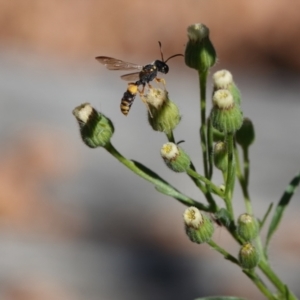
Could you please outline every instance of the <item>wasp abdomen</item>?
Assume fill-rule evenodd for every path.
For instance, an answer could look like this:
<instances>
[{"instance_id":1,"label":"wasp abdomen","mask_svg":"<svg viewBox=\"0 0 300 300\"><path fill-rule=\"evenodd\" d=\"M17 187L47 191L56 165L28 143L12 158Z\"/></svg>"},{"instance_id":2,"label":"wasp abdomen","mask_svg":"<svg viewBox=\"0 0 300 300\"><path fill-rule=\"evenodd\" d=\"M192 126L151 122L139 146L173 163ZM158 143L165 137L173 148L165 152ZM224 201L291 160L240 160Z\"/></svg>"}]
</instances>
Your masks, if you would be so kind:
<instances>
[{"instance_id":1,"label":"wasp abdomen","mask_svg":"<svg viewBox=\"0 0 300 300\"><path fill-rule=\"evenodd\" d=\"M132 95L127 92L125 92L121 101L120 108L121 108L121 112L126 116L127 116L132 105L136 95Z\"/></svg>"},{"instance_id":2,"label":"wasp abdomen","mask_svg":"<svg viewBox=\"0 0 300 300\"><path fill-rule=\"evenodd\" d=\"M127 116L135 98L138 91L138 85L134 83L129 83L128 86L127 90L123 95L120 106L121 110L122 113L126 116Z\"/></svg>"}]
</instances>

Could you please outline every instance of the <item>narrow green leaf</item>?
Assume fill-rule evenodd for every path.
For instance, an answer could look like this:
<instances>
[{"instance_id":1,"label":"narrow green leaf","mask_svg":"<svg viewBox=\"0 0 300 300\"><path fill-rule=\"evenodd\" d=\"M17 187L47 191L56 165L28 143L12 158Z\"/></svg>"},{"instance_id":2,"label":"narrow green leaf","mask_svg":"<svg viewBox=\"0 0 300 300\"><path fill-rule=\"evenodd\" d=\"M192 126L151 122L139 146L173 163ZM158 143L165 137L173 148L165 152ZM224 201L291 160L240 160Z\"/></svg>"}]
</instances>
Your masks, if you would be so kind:
<instances>
[{"instance_id":1,"label":"narrow green leaf","mask_svg":"<svg viewBox=\"0 0 300 300\"><path fill-rule=\"evenodd\" d=\"M157 191L163 194L173 197L178 197L178 193L173 189L169 188L168 186L156 185L155 188Z\"/></svg>"},{"instance_id":2,"label":"narrow green leaf","mask_svg":"<svg viewBox=\"0 0 300 300\"><path fill-rule=\"evenodd\" d=\"M263 227L265 223L265 222L269 215L273 207L273 203L271 203L268 208L262 220L258 222L260 223L259 224L260 229L261 231Z\"/></svg>"},{"instance_id":3,"label":"narrow green leaf","mask_svg":"<svg viewBox=\"0 0 300 300\"><path fill-rule=\"evenodd\" d=\"M290 299L289 296L290 298L290 293L289 289L287 285L284 285L285 291L285 299Z\"/></svg>"},{"instance_id":4,"label":"narrow green leaf","mask_svg":"<svg viewBox=\"0 0 300 300\"><path fill-rule=\"evenodd\" d=\"M222 296L212 296L214 297L209 297L199 298L193 299L196 300L245 300L247 299L238 297Z\"/></svg>"},{"instance_id":5,"label":"narrow green leaf","mask_svg":"<svg viewBox=\"0 0 300 300\"><path fill-rule=\"evenodd\" d=\"M131 161L132 163L141 170L149 176L155 180L162 182L167 185L170 185L156 173L144 165L136 161L132 160Z\"/></svg>"},{"instance_id":6,"label":"narrow green leaf","mask_svg":"<svg viewBox=\"0 0 300 300\"><path fill-rule=\"evenodd\" d=\"M134 164L136 168L143 172L143 177L151 182L155 185L156 190L164 194L172 197L176 199L182 203L187 206L194 206L201 210L205 211L209 211L209 207L206 206L201 203L198 202L185 195L180 192L157 174L142 164L136 161L131 160L133 161L130 162Z\"/></svg>"},{"instance_id":7,"label":"narrow green leaf","mask_svg":"<svg viewBox=\"0 0 300 300\"><path fill-rule=\"evenodd\" d=\"M277 206L270 224L266 240L265 251L266 252L267 252L267 248L269 244L271 238L274 233L279 225L285 209L289 203L295 191L297 186L299 185L300 179L300 173L298 173L292 180L285 190Z\"/></svg>"},{"instance_id":8,"label":"narrow green leaf","mask_svg":"<svg viewBox=\"0 0 300 300\"><path fill-rule=\"evenodd\" d=\"M203 204L192 199L173 188L165 185L156 185L155 188L157 191L161 193L172 197L176 199L183 204L187 206L194 206L198 208L200 210L206 211L210 211L210 208Z\"/></svg>"}]
</instances>

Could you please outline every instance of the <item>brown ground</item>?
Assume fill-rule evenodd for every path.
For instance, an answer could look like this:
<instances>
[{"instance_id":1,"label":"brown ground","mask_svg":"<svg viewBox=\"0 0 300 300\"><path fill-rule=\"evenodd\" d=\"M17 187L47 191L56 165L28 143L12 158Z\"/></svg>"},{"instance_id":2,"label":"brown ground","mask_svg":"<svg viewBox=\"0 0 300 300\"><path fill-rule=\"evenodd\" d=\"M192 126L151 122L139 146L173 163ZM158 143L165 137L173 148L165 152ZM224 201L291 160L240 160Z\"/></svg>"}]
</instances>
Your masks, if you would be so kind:
<instances>
[{"instance_id":1,"label":"brown ground","mask_svg":"<svg viewBox=\"0 0 300 300\"><path fill-rule=\"evenodd\" d=\"M29 0L25 1L9 0L0 0L0 37L3 43L8 42L18 47L28 47L32 50L46 54L52 53L71 58L76 58L100 54L120 55L129 52L123 57L131 57L138 51L140 56L152 53L157 50L154 45L158 40L162 40L166 54L182 51L186 40L186 27L191 24L200 22L204 23L209 27L220 58L231 63L251 65L254 60L258 64L279 67L284 66L294 69L300 69L300 43L299 36L300 20L299 16L300 2L296 0L259 1L219 0L189 0L185 1L171 0L162 1L118 0L105 1L89 0L84 1L60 0Z\"/></svg>"}]
</instances>

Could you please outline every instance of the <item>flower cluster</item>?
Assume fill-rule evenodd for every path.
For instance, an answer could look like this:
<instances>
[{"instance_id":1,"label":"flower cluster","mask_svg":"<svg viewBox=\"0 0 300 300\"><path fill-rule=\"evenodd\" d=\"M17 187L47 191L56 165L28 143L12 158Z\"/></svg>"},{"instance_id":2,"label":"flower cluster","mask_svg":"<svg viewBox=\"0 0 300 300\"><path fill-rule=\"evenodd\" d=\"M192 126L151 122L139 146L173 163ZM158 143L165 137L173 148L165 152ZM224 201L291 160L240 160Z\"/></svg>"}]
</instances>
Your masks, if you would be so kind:
<instances>
[{"instance_id":1,"label":"flower cluster","mask_svg":"<svg viewBox=\"0 0 300 300\"><path fill-rule=\"evenodd\" d=\"M165 61L157 61L145 67L152 76L144 77L144 72L140 72L140 80L129 84L121 102L121 111L126 116L136 96L138 93L148 110L148 122L153 130L164 134L167 140L160 149L160 154L166 166L174 172L186 175L192 180L201 193L201 197L196 200L186 195L148 168L140 163L126 158L113 146L111 141L114 131L114 127L112 121L92 107L88 102L74 108L73 113L78 123L82 140L90 148L103 147L122 164L136 174L154 185L156 190L179 201L187 207L183 214L185 235L193 242L199 244L207 244L222 255L242 269L244 274L251 280L268 299L281 299L296 300L296 298L284 283L276 276L269 263L267 253L269 242L280 222L285 207L289 201L296 187L300 182L300 174L294 178L280 201L271 221L264 247L260 233L271 210L272 206L267 210L262 220L254 217L252 205L248 189L249 185L249 148L255 140L254 126L249 118L244 118L241 108L241 94L234 81L231 73L227 70L219 70L212 75L213 83L211 98L213 107L208 115L206 111L207 104L206 99L207 79L210 70L215 64L217 60L216 52L209 36L209 29L201 23L189 26L187 31L188 39L185 50L184 59L187 66L197 71L200 88L200 141L202 153L203 173L197 170L191 158L176 141L174 131L180 123L181 115L176 104L170 100L169 93L165 87L165 80L156 78L158 82L163 83L163 89L154 87L150 83L156 76L156 71L166 74L169 69ZM241 248L235 257L213 241L215 223L224 227ZM242 214L236 219L233 204L234 189L236 178L239 182L243 195L246 212ZM117 68L109 58L102 56L96 58L110 69ZM263 272L265 276L276 289L276 294L261 280L258 268ZM223 184L215 184L213 174L216 169L221 170L223 177ZM182 56L179 54L169 57ZM239 157L242 152L242 161ZM139 90L142 85L143 89Z\"/></svg>"}]
</instances>

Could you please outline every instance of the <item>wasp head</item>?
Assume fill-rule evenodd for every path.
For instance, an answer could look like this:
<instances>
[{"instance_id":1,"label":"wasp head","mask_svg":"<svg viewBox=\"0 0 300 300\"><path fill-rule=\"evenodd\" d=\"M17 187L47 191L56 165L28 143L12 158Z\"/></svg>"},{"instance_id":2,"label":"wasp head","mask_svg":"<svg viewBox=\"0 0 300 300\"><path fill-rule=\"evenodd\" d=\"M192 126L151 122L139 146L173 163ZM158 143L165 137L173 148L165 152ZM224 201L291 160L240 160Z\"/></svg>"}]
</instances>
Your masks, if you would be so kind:
<instances>
[{"instance_id":1,"label":"wasp head","mask_svg":"<svg viewBox=\"0 0 300 300\"><path fill-rule=\"evenodd\" d=\"M169 68L167 64L165 62L158 60L157 59L154 63L157 68L158 71L164 74L167 74L169 72Z\"/></svg>"}]
</instances>

